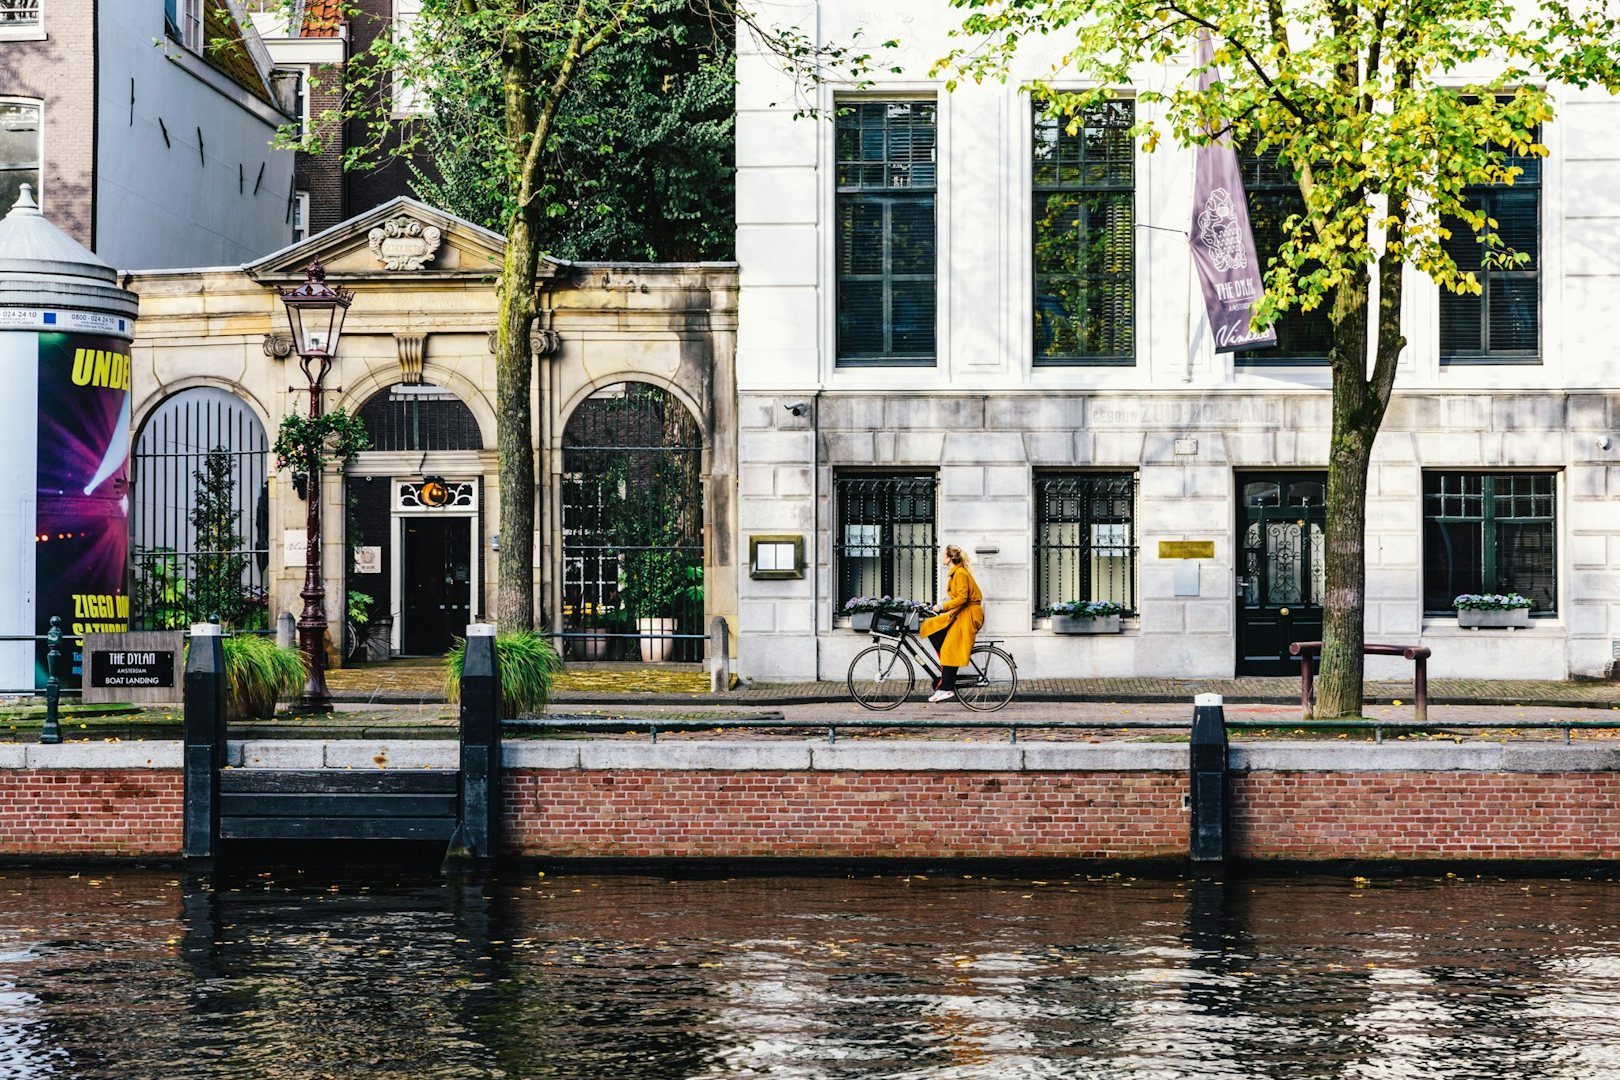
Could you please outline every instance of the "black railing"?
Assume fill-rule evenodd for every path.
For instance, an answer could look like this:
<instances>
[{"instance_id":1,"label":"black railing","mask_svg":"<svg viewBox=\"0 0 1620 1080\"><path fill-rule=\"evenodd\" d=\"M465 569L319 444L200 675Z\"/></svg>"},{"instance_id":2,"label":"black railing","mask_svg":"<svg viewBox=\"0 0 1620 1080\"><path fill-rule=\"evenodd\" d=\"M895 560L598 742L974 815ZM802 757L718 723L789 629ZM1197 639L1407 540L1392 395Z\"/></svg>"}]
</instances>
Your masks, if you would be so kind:
<instances>
[{"instance_id":1,"label":"black railing","mask_svg":"<svg viewBox=\"0 0 1620 1080\"><path fill-rule=\"evenodd\" d=\"M36 25L39 21L39 0L0 0L0 26L13 27Z\"/></svg>"}]
</instances>

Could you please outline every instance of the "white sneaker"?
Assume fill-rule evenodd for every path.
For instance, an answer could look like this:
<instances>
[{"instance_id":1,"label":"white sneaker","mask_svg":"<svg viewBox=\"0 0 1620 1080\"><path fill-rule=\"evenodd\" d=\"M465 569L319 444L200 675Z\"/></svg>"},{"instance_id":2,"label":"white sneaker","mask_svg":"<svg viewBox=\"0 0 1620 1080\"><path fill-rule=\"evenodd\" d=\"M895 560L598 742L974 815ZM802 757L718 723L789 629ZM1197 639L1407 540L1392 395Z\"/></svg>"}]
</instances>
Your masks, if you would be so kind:
<instances>
[{"instance_id":1,"label":"white sneaker","mask_svg":"<svg viewBox=\"0 0 1620 1080\"><path fill-rule=\"evenodd\" d=\"M929 703L936 703L952 699L956 696L953 691L947 690L937 690L927 699Z\"/></svg>"}]
</instances>

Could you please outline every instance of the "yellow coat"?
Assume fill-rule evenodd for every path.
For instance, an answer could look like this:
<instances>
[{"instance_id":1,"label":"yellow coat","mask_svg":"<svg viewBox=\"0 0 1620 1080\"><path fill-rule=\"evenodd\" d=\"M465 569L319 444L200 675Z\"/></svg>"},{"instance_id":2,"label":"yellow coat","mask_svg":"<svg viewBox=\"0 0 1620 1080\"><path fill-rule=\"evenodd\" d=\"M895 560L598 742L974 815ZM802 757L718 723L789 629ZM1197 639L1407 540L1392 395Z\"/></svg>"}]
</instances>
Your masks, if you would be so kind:
<instances>
[{"instance_id":1,"label":"yellow coat","mask_svg":"<svg viewBox=\"0 0 1620 1080\"><path fill-rule=\"evenodd\" d=\"M967 664L978 632L983 625L982 592L966 566L956 566L951 569L947 587L947 597L939 614L923 622L919 630L920 635L926 637L948 627L947 637L938 651L940 665L948 667L961 667Z\"/></svg>"}]
</instances>

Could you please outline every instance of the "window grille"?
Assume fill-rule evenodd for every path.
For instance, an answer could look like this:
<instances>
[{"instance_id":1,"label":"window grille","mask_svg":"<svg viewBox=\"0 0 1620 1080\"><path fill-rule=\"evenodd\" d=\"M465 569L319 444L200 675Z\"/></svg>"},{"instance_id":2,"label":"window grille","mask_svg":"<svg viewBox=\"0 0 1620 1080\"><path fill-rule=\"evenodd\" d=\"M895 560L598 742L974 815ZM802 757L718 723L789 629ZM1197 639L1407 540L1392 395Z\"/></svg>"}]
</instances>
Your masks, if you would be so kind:
<instances>
[{"instance_id":1,"label":"window grille","mask_svg":"<svg viewBox=\"0 0 1620 1080\"><path fill-rule=\"evenodd\" d=\"M35 201L43 204L40 182L40 107L36 104L0 101L0 214L7 213L16 202L23 184L32 185Z\"/></svg>"},{"instance_id":2,"label":"window grille","mask_svg":"<svg viewBox=\"0 0 1620 1080\"><path fill-rule=\"evenodd\" d=\"M30 27L38 27L40 20L40 11L39 0L0 0L0 29L8 29Z\"/></svg>"},{"instance_id":3,"label":"window grille","mask_svg":"<svg viewBox=\"0 0 1620 1080\"><path fill-rule=\"evenodd\" d=\"M1134 122L1134 101L1112 99L1084 111L1076 134L1068 133L1069 120L1035 113L1033 147L1033 293L1034 360L1035 364L1130 363L1134 357L1134 144L1129 130Z\"/></svg>"},{"instance_id":4,"label":"window grille","mask_svg":"<svg viewBox=\"0 0 1620 1080\"><path fill-rule=\"evenodd\" d=\"M466 405L451 392L428 384L418 385L396 385L373 395L361 408L358 415L371 439L371 449L379 451L483 450L482 437L476 419Z\"/></svg>"},{"instance_id":5,"label":"window grille","mask_svg":"<svg viewBox=\"0 0 1620 1080\"><path fill-rule=\"evenodd\" d=\"M935 197L936 181L936 105L925 101L863 101L843 106L836 123L837 189L836 201L837 363L932 364L935 356L936 272Z\"/></svg>"},{"instance_id":6,"label":"window grille","mask_svg":"<svg viewBox=\"0 0 1620 1080\"><path fill-rule=\"evenodd\" d=\"M1472 187L1464 190L1464 201L1497 223L1496 233L1502 246L1490 254L1470 225L1458 217L1444 216L1441 223L1451 234L1443 245L1460 270L1473 273L1483 289L1480 295L1440 292L1440 354L1443 360L1492 359L1535 359L1539 354L1539 233L1541 158L1509 155L1503 164L1523 169L1511 185ZM1521 253L1529 258L1523 265L1503 264L1502 258ZM1540 140L1539 125L1531 140Z\"/></svg>"},{"instance_id":7,"label":"window grille","mask_svg":"<svg viewBox=\"0 0 1620 1080\"><path fill-rule=\"evenodd\" d=\"M1518 593L1534 601L1533 614L1556 612L1556 503L1554 474L1429 472L1424 474L1424 606L1427 614L1451 614L1453 597L1466 593Z\"/></svg>"},{"instance_id":8,"label":"window grille","mask_svg":"<svg viewBox=\"0 0 1620 1080\"><path fill-rule=\"evenodd\" d=\"M1110 600L1119 603L1128 611L1136 611L1137 543L1134 518L1136 483L1131 475L1038 473L1035 478L1036 522L1034 561L1036 572L1036 609L1041 612L1060 602Z\"/></svg>"},{"instance_id":9,"label":"window grille","mask_svg":"<svg viewBox=\"0 0 1620 1080\"><path fill-rule=\"evenodd\" d=\"M1239 149L1238 158L1259 266L1263 275L1287 236L1286 224L1290 217L1303 216L1306 207L1293 167L1272 150L1262 155L1251 146ZM1291 364L1326 364L1331 341L1331 326L1326 302L1308 312L1293 307L1274 323L1277 339L1275 346L1237 351L1233 360L1240 365ZM1300 273L1310 273L1309 264Z\"/></svg>"},{"instance_id":10,"label":"window grille","mask_svg":"<svg viewBox=\"0 0 1620 1080\"><path fill-rule=\"evenodd\" d=\"M939 556L935 526L936 478L932 475L887 475L859 474L836 476L837 528L833 549L839 593L835 610L841 610L846 601L857 596L893 596L928 602L936 599Z\"/></svg>"}]
</instances>

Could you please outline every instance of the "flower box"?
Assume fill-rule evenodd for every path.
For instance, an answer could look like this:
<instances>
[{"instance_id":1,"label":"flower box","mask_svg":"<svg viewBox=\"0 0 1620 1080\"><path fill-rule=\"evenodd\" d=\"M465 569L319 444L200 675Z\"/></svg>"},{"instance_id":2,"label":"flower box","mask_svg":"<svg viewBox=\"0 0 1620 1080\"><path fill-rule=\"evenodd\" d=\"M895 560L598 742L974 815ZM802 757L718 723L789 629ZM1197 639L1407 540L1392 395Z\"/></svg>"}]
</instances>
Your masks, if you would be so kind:
<instances>
[{"instance_id":1,"label":"flower box","mask_svg":"<svg viewBox=\"0 0 1620 1080\"><path fill-rule=\"evenodd\" d=\"M854 612L850 617L850 629L858 633L866 633L870 632L875 613L870 611Z\"/></svg>"},{"instance_id":2,"label":"flower box","mask_svg":"<svg viewBox=\"0 0 1620 1080\"><path fill-rule=\"evenodd\" d=\"M1056 634L1112 634L1121 632L1121 616L1117 614L1100 616L1081 616L1053 615L1050 620L1052 632Z\"/></svg>"},{"instance_id":3,"label":"flower box","mask_svg":"<svg viewBox=\"0 0 1620 1080\"><path fill-rule=\"evenodd\" d=\"M1505 628L1510 630L1528 627L1530 608L1519 607L1508 609L1457 609L1458 627L1471 629L1490 628Z\"/></svg>"}]
</instances>

